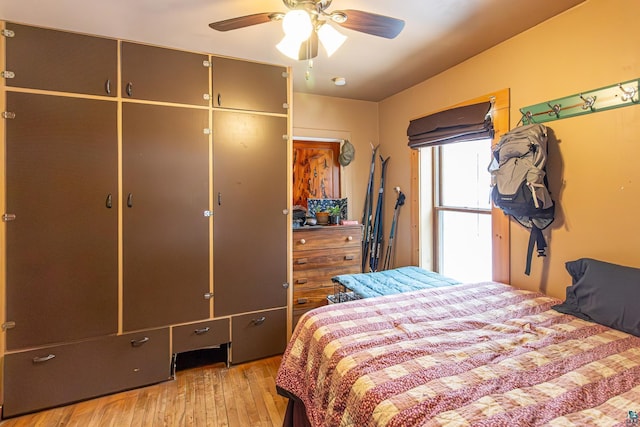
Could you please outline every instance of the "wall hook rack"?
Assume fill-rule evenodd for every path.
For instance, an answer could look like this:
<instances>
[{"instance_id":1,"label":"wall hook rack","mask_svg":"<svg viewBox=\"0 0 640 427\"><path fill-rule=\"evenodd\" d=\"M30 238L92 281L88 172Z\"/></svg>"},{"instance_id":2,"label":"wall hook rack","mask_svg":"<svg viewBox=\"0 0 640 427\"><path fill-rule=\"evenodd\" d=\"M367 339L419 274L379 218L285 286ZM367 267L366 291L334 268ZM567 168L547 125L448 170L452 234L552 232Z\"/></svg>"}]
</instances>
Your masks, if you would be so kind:
<instances>
[{"instance_id":1,"label":"wall hook rack","mask_svg":"<svg viewBox=\"0 0 640 427\"><path fill-rule=\"evenodd\" d=\"M522 116L520 120L523 124L540 123L551 121L628 106L640 104L640 96L639 92L640 78L580 93L553 100L547 101L519 109Z\"/></svg>"}]
</instances>

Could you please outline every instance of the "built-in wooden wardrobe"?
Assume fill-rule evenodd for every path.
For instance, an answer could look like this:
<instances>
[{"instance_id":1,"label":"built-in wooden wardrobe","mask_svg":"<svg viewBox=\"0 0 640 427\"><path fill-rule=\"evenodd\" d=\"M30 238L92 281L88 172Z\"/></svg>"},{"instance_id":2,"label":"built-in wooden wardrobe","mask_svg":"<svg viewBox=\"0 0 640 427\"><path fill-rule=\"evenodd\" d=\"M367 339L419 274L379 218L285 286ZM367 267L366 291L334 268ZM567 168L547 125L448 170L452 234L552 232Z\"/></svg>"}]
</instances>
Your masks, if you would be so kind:
<instances>
[{"instance_id":1,"label":"built-in wooden wardrobe","mask_svg":"<svg viewBox=\"0 0 640 427\"><path fill-rule=\"evenodd\" d=\"M231 364L280 353L286 342L288 276L287 271L288 189L287 154L290 147L287 68L124 41L3 22L5 54L2 90L5 100L4 122L5 178L3 225L6 275L2 280L4 311L3 417L11 416L170 379L175 353L219 346L228 349Z\"/></svg>"}]
</instances>

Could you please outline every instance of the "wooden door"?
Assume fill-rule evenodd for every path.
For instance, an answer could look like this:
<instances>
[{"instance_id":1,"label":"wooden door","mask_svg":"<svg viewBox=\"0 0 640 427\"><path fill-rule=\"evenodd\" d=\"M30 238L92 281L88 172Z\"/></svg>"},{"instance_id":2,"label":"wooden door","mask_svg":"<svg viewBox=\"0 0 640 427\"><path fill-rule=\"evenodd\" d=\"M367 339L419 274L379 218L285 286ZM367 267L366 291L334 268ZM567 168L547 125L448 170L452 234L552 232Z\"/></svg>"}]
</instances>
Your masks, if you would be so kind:
<instances>
[{"instance_id":1,"label":"wooden door","mask_svg":"<svg viewBox=\"0 0 640 427\"><path fill-rule=\"evenodd\" d=\"M214 130L214 315L219 316L285 306L287 292L283 285L287 280L287 235L288 217L283 212L287 207L287 142L283 137L287 132L287 118L234 112L215 111L213 116Z\"/></svg>"},{"instance_id":2,"label":"wooden door","mask_svg":"<svg viewBox=\"0 0 640 427\"><path fill-rule=\"evenodd\" d=\"M203 62L208 60L208 55L194 53L133 43L127 42L122 42L121 50L122 66L122 97L127 98L180 103L205 106L209 105L209 101L205 97L209 92L209 69Z\"/></svg>"},{"instance_id":3,"label":"wooden door","mask_svg":"<svg viewBox=\"0 0 640 427\"><path fill-rule=\"evenodd\" d=\"M213 106L237 110L260 111L287 114L287 81L286 68L278 66L257 63L227 58L212 57Z\"/></svg>"},{"instance_id":4,"label":"wooden door","mask_svg":"<svg viewBox=\"0 0 640 427\"><path fill-rule=\"evenodd\" d=\"M118 265L117 234L118 219L117 142L117 106L116 102L21 93L7 92L7 109L15 113L15 118L6 120L6 210L16 218L6 222L6 303L7 321L15 321L15 327L7 330L7 349L11 350L108 334L117 332Z\"/></svg>"},{"instance_id":5,"label":"wooden door","mask_svg":"<svg viewBox=\"0 0 640 427\"><path fill-rule=\"evenodd\" d=\"M210 304L203 296L209 291L209 219L203 215L209 204L209 152L208 137L202 130L208 126L208 110L130 103L123 103L123 130L122 169L123 191L123 328L128 331L209 318Z\"/></svg>"},{"instance_id":6,"label":"wooden door","mask_svg":"<svg viewBox=\"0 0 640 427\"><path fill-rule=\"evenodd\" d=\"M7 22L6 28L15 34L11 37L6 37L6 70L14 73L15 77L4 80L8 86L116 97L117 88L117 40L21 25Z\"/></svg>"},{"instance_id":7,"label":"wooden door","mask_svg":"<svg viewBox=\"0 0 640 427\"><path fill-rule=\"evenodd\" d=\"M318 199L333 199L340 198L340 166L338 160L340 152L340 144L336 142L294 141L293 150L293 205L307 207L307 199L311 198Z\"/></svg>"}]
</instances>

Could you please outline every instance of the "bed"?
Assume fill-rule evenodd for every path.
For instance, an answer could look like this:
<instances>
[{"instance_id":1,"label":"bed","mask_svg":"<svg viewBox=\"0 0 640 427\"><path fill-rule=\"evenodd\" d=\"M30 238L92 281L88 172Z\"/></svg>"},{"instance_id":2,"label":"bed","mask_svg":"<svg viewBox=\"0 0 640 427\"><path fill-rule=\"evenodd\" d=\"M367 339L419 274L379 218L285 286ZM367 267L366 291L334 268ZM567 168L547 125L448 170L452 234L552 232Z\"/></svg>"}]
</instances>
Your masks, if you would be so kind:
<instances>
[{"instance_id":1,"label":"bed","mask_svg":"<svg viewBox=\"0 0 640 427\"><path fill-rule=\"evenodd\" d=\"M495 282L455 284L363 299L317 308L301 317L283 356L276 382L277 391L290 399L285 424L320 426L552 426L627 425L636 421L640 405L640 337L640 312L630 298L638 294L640 270L632 269L633 276L613 274L598 261L581 259L573 262L572 285L567 288L567 298L564 302L540 293L522 290ZM603 311L600 301L610 305L613 292L615 309L611 319L596 323L592 316L600 318Z\"/></svg>"},{"instance_id":2,"label":"bed","mask_svg":"<svg viewBox=\"0 0 640 427\"><path fill-rule=\"evenodd\" d=\"M388 295L412 291L421 289L447 286L460 283L459 281L442 275L438 273L413 266L407 266L394 269L370 273L348 274L340 275L332 277L332 280L335 285L337 298L338 302L348 299L357 299ZM342 293L351 295L347 298L341 298Z\"/></svg>"}]
</instances>

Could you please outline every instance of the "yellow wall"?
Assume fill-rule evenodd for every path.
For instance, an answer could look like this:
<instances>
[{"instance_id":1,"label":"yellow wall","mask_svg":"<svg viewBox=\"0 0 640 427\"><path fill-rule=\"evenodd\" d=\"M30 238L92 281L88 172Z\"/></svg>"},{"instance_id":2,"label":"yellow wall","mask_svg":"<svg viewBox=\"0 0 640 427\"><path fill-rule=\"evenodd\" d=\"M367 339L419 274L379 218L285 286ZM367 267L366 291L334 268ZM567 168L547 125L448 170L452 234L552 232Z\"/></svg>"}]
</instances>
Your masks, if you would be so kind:
<instances>
[{"instance_id":1,"label":"yellow wall","mask_svg":"<svg viewBox=\"0 0 640 427\"><path fill-rule=\"evenodd\" d=\"M380 138L383 151L392 157L387 181L409 189L409 150L406 146L406 129L411 119L504 88L511 88L511 127L515 126L520 117L519 108L640 77L640 29L636 22L640 12L640 2L636 0L589 0L584 3L412 88L388 98L379 104ZM640 105L623 108L547 123L559 141L550 144L548 170L550 185L558 209L555 222L546 233L550 247L546 258L534 258L530 277L523 274L528 235L525 229L511 222L511 281L515 286L543 291L553 296L564 297L564 288L571 282L563 263L582 257L591 257L640 267L640 166ZM408 214L398 229L398 265L410 263ZM393 205L387 202L387 212L391 212Z\"/></svg>"},{"instance_id":2,"label":"yellow wall","mask_svg":"<svg viewBox=\"0 0 640 427\"><path fill-rule=\"evenodd\" d=\"M347 139L355 146L355 158L347 167L341 167L342 196L348 198L349 218L361 221L369 171L371 156L370 144L378 145L378 103L297 93L293 95L293 131L294 137L303 137Z\"/></svg>"}]
</instances>

